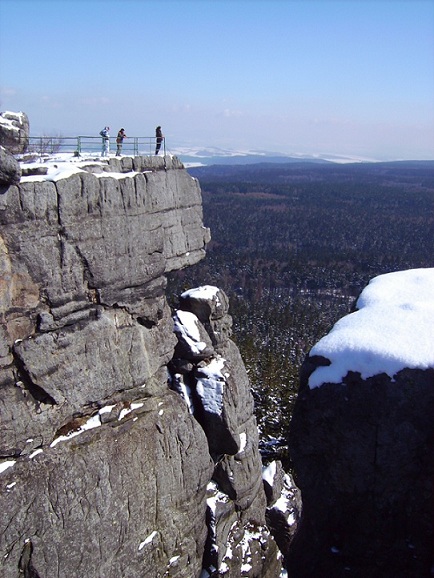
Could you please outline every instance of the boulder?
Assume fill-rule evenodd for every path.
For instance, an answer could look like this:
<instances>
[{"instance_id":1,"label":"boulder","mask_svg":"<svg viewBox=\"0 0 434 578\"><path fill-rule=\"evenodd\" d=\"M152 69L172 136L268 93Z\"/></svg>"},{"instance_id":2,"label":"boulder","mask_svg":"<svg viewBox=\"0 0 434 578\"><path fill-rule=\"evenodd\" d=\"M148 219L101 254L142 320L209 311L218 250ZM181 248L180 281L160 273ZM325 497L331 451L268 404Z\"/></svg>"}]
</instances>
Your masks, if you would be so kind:
<instances>
[{"instance_id":1,"label":"boulder","mask_svg":"<svg viewBox=\"0 0 434 578\"><path fill-rule=\"evenodd\" d=\"M20 183L21 175L21 170L19 162L15 158L11 153L2 146L0 146L0 187L3 187Z\"/></svg>"},{"instance_id":2,"label":"boulder","mask_svg":"<svg viewBox=\"0 0 434 578\"><path fill-rule=\"evenodd\" d=\"M22 112L2 112L0 115L0 145L7 149L11 154L21 154L26 151L29 143L29 121L27 115Z\"/></svg>"}]
</instances>

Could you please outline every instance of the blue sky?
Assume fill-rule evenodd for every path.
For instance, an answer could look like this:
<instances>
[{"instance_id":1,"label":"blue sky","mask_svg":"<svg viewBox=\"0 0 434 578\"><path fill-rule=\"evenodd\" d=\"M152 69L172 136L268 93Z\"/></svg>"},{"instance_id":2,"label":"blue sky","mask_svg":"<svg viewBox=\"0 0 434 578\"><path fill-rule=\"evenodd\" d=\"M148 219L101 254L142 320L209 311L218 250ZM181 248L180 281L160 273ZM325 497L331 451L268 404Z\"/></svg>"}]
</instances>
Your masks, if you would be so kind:
<instances>
[{"instance_id":1,"label":"blue sky","mask_svg":"<svg viewBox=\"0 0 434 578\"><path fill-rule=\"evenodd\" d=\"M0 110L24 111L29 115L32 135L96 135L107 123L115 133L122 125L130 136L152 136L157 124L162 125L168 148L182 146L207 146L308 154L337 154L376 159L434 159L434 0L27 0L0 0Z\"/></svg>"}]
</instances>

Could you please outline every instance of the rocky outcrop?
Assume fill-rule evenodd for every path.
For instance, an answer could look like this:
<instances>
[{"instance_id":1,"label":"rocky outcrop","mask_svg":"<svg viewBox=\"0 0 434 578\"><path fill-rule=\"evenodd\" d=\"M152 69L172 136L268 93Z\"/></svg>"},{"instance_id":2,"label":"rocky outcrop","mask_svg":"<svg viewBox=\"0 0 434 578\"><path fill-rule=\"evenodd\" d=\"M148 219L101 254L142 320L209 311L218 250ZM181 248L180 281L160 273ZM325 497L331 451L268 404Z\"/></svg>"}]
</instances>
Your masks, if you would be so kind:
<instances>
[{"instance_id":1,"label":"rocky outcrop","mask_svg":"<svg viewBox=\"0 0 434 578\"><path fill-rule=\"evenodd\" d=\"M12 154L22 153L26 149L29 139L29 125L27 116L22 113L16 113L6 112L0 114L0 190L12 184L19 184L21 177L21 169L20 164Z\"/></svg>"},{"instance_id":2,"label":"rocky outcrop","mask_svg":"<svg viewBox=\"0 0 434 578\"><path fill-rule=\"evenodd\" d=\"M121 576L194 578L209 576L277 578L281 567L279 551L265 524L266 499L262 482L257 430L247 376L238 350L230 338L231 323L226 295L214 288L211 295L183 295L175 320L165 298L165 273L194 264L204 257L210 231L203 227L200 187L175 157L124 157L71 163L67 166L26 167L19 183L9 182L0 193L0 420L0 575L5 576L116 578ZM193 337L184 331L194 321ZM190 387L193 402L185 393Z\"/></svg>"},{"instance_id":3,"label":"rocky outcrop","mask_svg":"<svg viewBox=\"0 0 434 578\"><path fill-rule=\"evenodd\" d=\"M434 276L425 269L380 276L359 297L357 311L338 323L330 334L316 345L302 367L300 388L292 420L289 442L297 483L302 492L303 512L296 534L291 544L288 568L290 576L301 578L333 577L379 578L427 578L432 575L434 560L433 480L434 468L434 413L433 314L432 301ZM380 299L377 289L384 286L386 290ZM372 318L366 314L372 309Z\"/></svg>"},{"instance_id":4,"label":"rocky outcrop","mask_svg":"<svg viewBox=\"0 0 434 578\"><path fill-rule=\"evenodd\" d=\"M262 466L258 448L258 430L253 411L253 401L246 372L237 347L230 339L232 320L228 313L228 300L224 292L215 287L205 286L185 292L180 299L180 307L175 316L175 330L178 340L173 360L169 366L172 386L185 400L186 405L201 425L207 437L210 452L214 462L212 481L208 486L207 505L208 538L204 556L205 576L256 577L272 578L280 575L280 554L266 524L266 497L262 480Z\"/></svg>"},{"instance_id":5,"label":"rocky outcrop","mask_svg":"<svg viewBox=\"0 0 434 578\"><path fill-rule=\"evenodd\" d=\"M7 111L0 113L0 145L6 149L12 154L20 154L26 151L29 143L29 120L26 114L22 112L11 112Z\"/></svg>"},{"instance_id":6,"label":"rocky outcrop","mask_svg":"<svg viewBox=\"0 0 434 578\"><path fill-rule=\"evenodd\" d=\"M284 471L281 462L277 461L273 461L264 468L262 474L267 501L266 518L267 524L276 542L283 557L283 566L286 567L288 563L292 539L297 529L302 510L302 502L299 488L295 485L292 476Z\"/></svg>"},{"instance_id":7,"label":"rocky outcrop","mask_svg":"<svg viewBox=\"0 0 434 578\"><path fill-rule=\"evenodd\" d=\"M21 177L21 170L19 162L15 158L12 154L7 151L4 147L0 146L0 187L4 186L8 186L10 184L19 184Z\"/></svg>"},{"instance_id":8,"label":"rocky outcrop","mask_svg":"<svg viewBox=\"0 0 434 578\"><path fill-rule=\"evenodd\" d=\"M209 232L203 227L200 188L175 159L135 159L122 163L122 172L97 175L81 169L70 176L60 173L45 177L27 177L5 189L0 196L1 246L0 327L1 469L1 575L16 578L20 566L40 577L150 575L198 576L201 572L203 548L207 537L206 514L206 490L214 469L203 430L167 385L167 368L176 342L171 312L165 300L165 271L197 262L203 255Z\"/></svg>"}]
</instances>

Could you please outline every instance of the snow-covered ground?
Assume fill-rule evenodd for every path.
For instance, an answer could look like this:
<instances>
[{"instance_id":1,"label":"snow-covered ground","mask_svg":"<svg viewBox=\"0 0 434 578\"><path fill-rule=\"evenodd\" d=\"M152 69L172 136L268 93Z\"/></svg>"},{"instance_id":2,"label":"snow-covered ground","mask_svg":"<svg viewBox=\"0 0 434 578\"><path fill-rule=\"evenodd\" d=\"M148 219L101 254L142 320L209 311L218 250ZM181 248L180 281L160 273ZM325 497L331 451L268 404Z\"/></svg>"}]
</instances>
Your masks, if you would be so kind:
<instances>
[{"instance_id":1,"label":"snow-covered ground","mask_svg":"<svg viewBox=\"0 0 434 578\"><path fill-rule=\"evenodd\" d=\"M58 153L56 154L37 157L30 161L23 161L18 157L24 170L36 171L39 169L45 169L47 174L37 174L29 176L21 176L21 182L44 181L56 181L60 179L67 178L74 174L84 171L84 167L91 165L97 169L100 167L100 172L94 171L95 176L100 177L125 178L135 176L136 172L122 173L109 172L102 169L108 165L108 158L122 158L117 157L113 154L107 158L94 153L83 153L78 157L71 153Z\"/></svg>"}]
</instances>

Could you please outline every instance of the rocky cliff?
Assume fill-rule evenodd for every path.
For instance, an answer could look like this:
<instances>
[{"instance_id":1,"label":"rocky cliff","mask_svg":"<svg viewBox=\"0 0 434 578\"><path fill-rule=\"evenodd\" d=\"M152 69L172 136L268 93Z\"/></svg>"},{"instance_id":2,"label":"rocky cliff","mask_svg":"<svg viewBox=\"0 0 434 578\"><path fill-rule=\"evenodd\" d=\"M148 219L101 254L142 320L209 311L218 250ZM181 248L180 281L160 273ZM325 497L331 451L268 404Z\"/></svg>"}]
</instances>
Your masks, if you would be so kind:
<instances>
[{"instance_id":1,"label":"rocky cliff","mask_svg":"<svg viewBox=\"0 0 434 578\"><path fill-rule=\"evenodd\" d=\"M338 322L331 332L315 345L302 367L301 384L292 420L289 441L297 483L302 493L304 511L289 553L289 575L299 578L339 577L370 578L430 578L434 570L434 329L434 269L418 269L388 274L373 279L357 300L357 310Z\"/></svg>"},{"instance_id":2,"label":"rocky cliff","mask_svg":"<svg viewBox=\"0 0 434 578\"><path fill-rule=\"evenodd\" d=\"M276 578L281 566L279 551L265 524L266 502L253 406L245 369L235 344L230 339L231 322L226 295L214 287L182 295L178 313L170 311L165 296L166 272L192 265L204 257L209 232L203 225L200 187L176 158L125 157L103 161L99 159L46 169L29 170L23 166L2 178L0 193L0 417L2 425L0 443L0 574L5 578L23 576L44 578L157 577L238 576Z\"/></svg>"}]
</instances>

